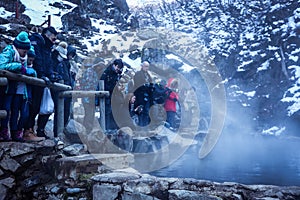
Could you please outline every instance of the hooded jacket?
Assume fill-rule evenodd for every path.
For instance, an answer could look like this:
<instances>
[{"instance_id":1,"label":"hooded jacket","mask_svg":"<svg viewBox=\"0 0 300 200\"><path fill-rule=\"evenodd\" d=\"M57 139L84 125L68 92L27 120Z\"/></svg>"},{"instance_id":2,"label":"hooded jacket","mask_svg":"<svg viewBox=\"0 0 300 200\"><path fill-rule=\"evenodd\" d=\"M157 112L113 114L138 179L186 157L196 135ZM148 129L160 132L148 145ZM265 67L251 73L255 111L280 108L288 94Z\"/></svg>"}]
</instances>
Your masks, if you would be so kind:
<instances>
[{"instance_id":1,"label":"hooded jacket","mask_svg":"<svg viewBox=\"0 0 300 200\"><path fill-rule=\"evenodd\" d=\"M15 50L14 50L12 45L7 45L3 51L0 55L0 69L5 70L11 71L14 72L21 73L21 69L22 65L20 62L14 62Z\"/></svg>"},{"instance_id":2,"label":"hooded jacket","mask_svg":"<svg viewBox=\"0 0 300 200\"><path fill-rule=\"evenodd\" d=\"M6 70L17 73L21 73L21 69L22 65L20 62L15 62L14 59L15 55L15 51L12 45L7 45L3 51L0 55L0 69L5 70ZM19 82L15 81L9 80L6 91L6 94L16 94L18 83ZM26 87L25 90L24 98L31 98L31 90L29 90L29 87ZM25 67L27 65L26 61L25 63Z\"/></svg>"}]
</instances>

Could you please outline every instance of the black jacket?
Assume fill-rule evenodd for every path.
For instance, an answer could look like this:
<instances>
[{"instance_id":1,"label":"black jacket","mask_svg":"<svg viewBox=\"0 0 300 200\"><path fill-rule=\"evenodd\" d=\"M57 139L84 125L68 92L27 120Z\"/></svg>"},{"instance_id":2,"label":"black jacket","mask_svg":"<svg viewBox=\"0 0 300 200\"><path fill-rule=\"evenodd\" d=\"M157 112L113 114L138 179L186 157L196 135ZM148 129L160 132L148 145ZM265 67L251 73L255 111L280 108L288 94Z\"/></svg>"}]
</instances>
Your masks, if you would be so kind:
<instances>
[{"instance_id":1,"label":"black jacket","mask_svg":"<svg viewBox=\"0 0 300 200\"><path fill-rule=\"evenodd\" d=\"M71 86L71 77L70 68L70 64L69 60L65 59L61 62L60 63L57 59L58 53L59 55L58 51L54 50L52 53L52 70L53 70L52 74L51 79L53 78L53 74L57 74L61 76L58 79L57 75L55 78L58 80L51 80L54 81L63 80L63 84Z\"/></svg>"},{"instance_id":2,"label":"black jacket","mask_svg":"<svg viewBox=\"0 0 300 200\"><path fill-rule=\"evenodd\" d=\"M114 88L121 77L121 74L118 73L114 70L112 65L110 65L110 66L106 68L101 77L100 80L104 80L104 88L105 90L110 92L110 96L112 93Z\"/></svg>"},{"instance_id":3,"label":"black jacket","mask_svg":"<svg viewBox=\"0 0 300 200\"><path fill-rule=\"evenodd\" d=\"M43 76L50 77L52 73L52 65L51 52L53 44L47 37L38 33L33 33L30 37L31 44L34 46L35 53L36 55L35 59L33 63L33 67L36 71L37 73L37 77L40 78Z\"/></svg>"}]
</instances>

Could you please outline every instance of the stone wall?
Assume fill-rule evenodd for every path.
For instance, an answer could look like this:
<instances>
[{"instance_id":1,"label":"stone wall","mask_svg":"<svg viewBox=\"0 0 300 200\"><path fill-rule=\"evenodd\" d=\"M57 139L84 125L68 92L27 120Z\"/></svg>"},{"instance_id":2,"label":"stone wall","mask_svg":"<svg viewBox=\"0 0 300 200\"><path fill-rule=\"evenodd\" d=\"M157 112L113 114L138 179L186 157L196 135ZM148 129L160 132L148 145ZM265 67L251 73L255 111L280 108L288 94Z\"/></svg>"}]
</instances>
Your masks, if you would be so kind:
<instances>
[{"instance_id":1,"label":"stone wall","mask_svg":"<svg viewBox=\"0 0 300 200\"><path fill-rule=\"evenodd\" d=\"M247 199L268 199L272 200L279 199L300 199L300 187L284 187L260 185L246 185L235 183L217 183L209 181L186 178L182 179L176 178L158 178L153 176L131 173L115 172L113 173L103 174L94 176L91 178L94 182L93 191L93 200L99 200L103 199L110 200L118 199L127 200L150 200L157 199L180 200L187 199L197 200L201 199L206 200L234 199L238 200Z\"/></svg>"},{"instance_id":2,"label":"stone wall","mask_svg":"<svg viewBox=\"0 0 300 200\"><path fill-rule=\"evenodd\" d=\"M219 183L203 180L199 180L187 178L160 178L140 173L131 168L134 157L129 154L101 154L93 155L89 154L83 149L79 148L80 144L75 144L67 146L63 149L59 149L52 140L47 140L39 143L30 143L0 142L0 200L32 199L33 200L45 199L58 200L62 199L75 200L86 200L90 199L99 200L137 200L141 199L146 200L154 200L160 199L164 200L201 199L227 199L231 200L264 199L279 199L285 200L300 199L300 187L293 186L289 187L284 187L261 185L245 185L237 183Z\"/></svg>"}]
</instances>

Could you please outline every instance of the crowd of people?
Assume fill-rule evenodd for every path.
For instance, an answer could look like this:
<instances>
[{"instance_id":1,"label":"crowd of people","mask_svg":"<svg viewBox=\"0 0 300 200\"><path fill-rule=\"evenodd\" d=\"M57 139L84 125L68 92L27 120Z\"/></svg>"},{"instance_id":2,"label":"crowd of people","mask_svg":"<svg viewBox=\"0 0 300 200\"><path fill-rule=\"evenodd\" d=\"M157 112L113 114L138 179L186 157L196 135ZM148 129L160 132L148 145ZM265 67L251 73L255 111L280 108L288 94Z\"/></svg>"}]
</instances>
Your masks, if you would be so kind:
<instances>
[{"instance_id":1,"label":"crowd of people","mask_svg":"<svg viewBox=\"0 0 300 200\"><path fill-rule=\"evenodd\" d=\"M153 83L153 79L149 72L150 63L144 60L141 64L141 69L135 73L133 79L129 81L126 87L118 83L124 74L124 62L120 59L116 59L106 67L105 61L101 60L93 65L87 65L80 79L80 88L83 90L92 91L99 90L99 80L104 80L104 90L109 91L110 95L105 98L105 130L115 130L123 126L129 126L130 128L147 126L151 121L149 114L150 107L158 102L157 98L164 98L163 102L164 108L167 114L166 123L168 128L172 129L176 129L175 117L179 99L177 91L179 82L175 79L169 79L167 84L159 84ZM55 28L50 26L39 32L28 33L23 31L18 34L12 44L6 46L0 55L0 69L28 76L36 77L44 80L47 86L52 82L59 82L74 88L76 83L76 76L78 72L78 67L74 59L76 55L76 48L63 41L57 42L57 37L58 33ZM45 132L45 127L52 113L41 113L40 108L44 92L45 86L30 85L23 82L17 81L9 80L8 85L0 87L0 110L6 110L7 116L1 120L0 135L0 141L40 141L50 138ZM83 123L88 133L93 130L95 115L95 107L99 105L99 98L83 97L82 102L85 112ZM54 90L50 89L52 98L54 103L54 116L53 131L54 139L58 140L57 125L57 116L58 92ZM66 126L71 114L71 98L64 98L64 125ZM156 90L157 85L161 86L163 93L159 95L166 97L158 97Z\"/></svg>"},{"instance_id":2,"label":"crowd of people","mask_svg":"<svg viewBox=\"0 0 300 200\"><path fill-rule=\"evenodd\" d=\"M74 87L77 70L76 63L71 61L76 55L76 48L64 42L56 44L58 32L52 26L44 28L41 32L34 32L29 35L26 31L21 31L14 40L13 43L6 46L0 55L0 69L5 70L24 75L31 76L43 79L48 86L52 82L59 82ZM0 140L5 141L11 140L20 142L27 141L42 141L49 137L45 133L45 127L51 114L44 114L40 113L40 107L45 87L27 84L23 82L17 81L9 80L7 86L1 86L0 93L0 110L6 110L6 118L1 119ZM65 99L64 122L66 124L70 115L70 109L71 99ZM57 91L51 89L51 94L54 104L55 109L57 106L58 95ZM54 138L58 140L56 131L57 119L56 113L54 111Z\"/></svg>"}]
</instances>

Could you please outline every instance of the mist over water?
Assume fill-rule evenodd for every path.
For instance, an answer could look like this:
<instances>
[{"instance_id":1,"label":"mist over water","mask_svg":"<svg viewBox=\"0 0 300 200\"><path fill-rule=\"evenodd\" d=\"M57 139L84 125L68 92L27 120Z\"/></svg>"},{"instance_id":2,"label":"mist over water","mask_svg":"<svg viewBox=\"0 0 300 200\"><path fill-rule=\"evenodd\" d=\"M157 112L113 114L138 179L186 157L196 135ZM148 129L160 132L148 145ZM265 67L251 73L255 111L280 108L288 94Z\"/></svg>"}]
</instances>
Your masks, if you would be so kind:
<instances>
[{"instance_id":1,"label":"mist over water","mask_svg":"<svg viewBox=\"0 0 300 200\"><path fill-rule=\"evenodd\" d=\"M227 133L222 135L218 143L209 156L201 160L196 157L199 149L198 145L191 146L181 158L168 167L152 173L157 176L170 177L192 178L210 180L220 182L237 182L247 184L260 184L283 185L300 185L300 157L299 150L300 142L299 140L279 139L273 137L269 137L249 135L243 136L236 134L231 134Z\"/></svg>"},{"instance_id":2,"label":"mist over water","mask_svg":"<svg viewBox=\"0 0 300 200\"><path fill-rule=\"evenodd\" d=\"M263 135L254 132L255 125L243 111L239 110L235 113L230 110L227 114L226 122L224 129L218 142L213 150L208 156L203 159L198 159L198 152L201 146L201 141L196 145L191 146L184 154L181 158L166 168L151 173L156 176L169 177L192 178L221 182L237 182L245 184L257 184L280 185L284 186L293 185L300 186L300 155L299 151L300 143L300 138L296 137L288 137L285 135L278 137L270 135Z\"/></svg>"}]
</instances>

